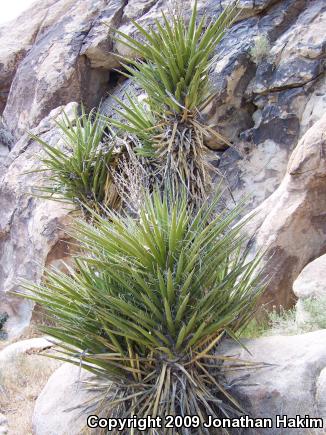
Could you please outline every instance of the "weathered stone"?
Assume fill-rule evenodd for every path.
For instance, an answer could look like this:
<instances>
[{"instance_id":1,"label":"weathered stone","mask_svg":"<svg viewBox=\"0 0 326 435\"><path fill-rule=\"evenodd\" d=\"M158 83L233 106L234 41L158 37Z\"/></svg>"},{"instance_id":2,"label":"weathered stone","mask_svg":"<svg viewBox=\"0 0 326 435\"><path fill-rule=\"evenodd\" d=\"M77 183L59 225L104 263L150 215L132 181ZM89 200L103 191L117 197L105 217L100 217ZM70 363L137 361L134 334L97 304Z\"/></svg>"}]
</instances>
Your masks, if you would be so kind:
<instances>
[{"instance_id":1,"label":"weathered stone","mask_svg":"<svg viewBox=\"0 0 326 435\"><path fill-rule=\"evenodd\" d=\"M312 297L317 298L322 297L326 297L326 283L325 279L326 275L326 255L324 255L311 262L306 266L304 268L294 282L293 286L293 290L296 296L301 299L304 299Z\"/></svg>"},{"instance_id":2,"label":"weathered stone","mask_svg":"<svg viewBox=\"0 0 326 435\"><path fill-rule=\"evenodd\" d=\"M316 393L317 411L317 415L325 416L326 414L326 368L322 369L319 375L316 387Z\"/></svg>"},{"instance_id":3,"label":"weathered stone","mask_svg":"<svg viewBox=\"0 0 326 435\"><path fill-rule=\"evenodd\" d=\"M92 409L92 405L96 404L96 393L88 391L83 384L91 379L90 373L71 364L66 363L54 372L36 401L33 417L33 433L36 435L78 435L82 433L86 426L86 416L93 413L89 411L85 411L85 404L93 398L94 402L89 404L86 409Z\"/></svg>"},{"instance_id":4,"label":"weathered stone","mask_svg":"<svg viewBox=\"0 0 326 435\"><path fill-rule=\"evenodd\" d=\"M301 134L306 131L300 127L300 121L306 104L309 100L313 101L312 93L322 95L323 85L316 75L316 80L292 89L292 85L288 85L278 92L267 87L264 95L258 94L257 83L268 82L277 67L277 54L272 56L274 47L268 57L273 59L255 65L249 54L257 36L266 35L273 47L285 33L289 39L293 32L299 33L318 17L318 13L323 7L322 2L307 3L303 1L288 0L284 2L275 2L269 5L267 14L247 19L235 24L227 35L223 39L217 50L217 62L212 76L214 87L218 93L209 110L208 119L222 133L231 140L239 151L229 150L221 155L219 170L225 175L226 183L233 196L226 201L230 207L244 195L250 195L249 207L254 208L270 195L280 183L286 171L287 161ZM311 123L311 113L306 112L304 123ZM315 111L313 120L318 120L323 112ZM322 97L319 96L320 106L323 107ZM318 59L321 69L322 60ZM297 59L294 52L292 58ZM213 143L209 146L216 148Z\"/></svg>"},{"instance_id":5,"label":"weathered stone","mask_svg":"<svg viewBox=\"0 0 326 435\"><path fill-rule=\"evenodd\" d=\"M8 131L2 121L2 119L0 115L0 170L1 172L1 167L3 163L8 155L11 147L13 144L13 138L11 134Z\"/></svg>"},{"instance_id":6,"label":"weathered stone","mask_svg":"<svg viewBox=\"0 0 326 435\"><path fill-rule=\"evenodd\" d=\"M237 18L239 19L243 19L260 13L270 7L274 4L279 0L240 0L239 3L239 8L241 8L241 12L239 17ZM221 0L223 1L219 2L222 7L225 7L230 4L229 0Z\"/></svg>"},{"instance_id":7,"label":"weathered stone","mask_svg":"<svg viewBox=\"0 0 326 435\"><path fill-rule=\"evenodd\" d=\"M302 108L303 108L300 124L300 136L302 136L314 123L320 119L321 115L326 112L326 77L324 74L320 79L316 80L312 88L311 87L311 92L307 102Z\"/></svg>"},{"instance_id":8,"label":"weathered stone","mask_svg":"<svg viewBox=\"0 0 326 435\"><path fill-rule=\"evenodd\" d=\"M326 15L326 10L324 2L320 1L313 1L300 15L298 19L278 38L273 45L270 56L273 60L273 65L267 74L262 75L259 69L264 67L264 65L259 65L255 82L254 93L264 93L278 90L285 88L302 86L315 79L325 71L325 63L323 57L325 54L325 35L323 31L324 23ZM294 7L300 7L299 1ZM287 9L283 7L283 12Z\"/></svg>"},{"instance_id":9,"label":"weathered stone","mask_svg":"<svg viewBox=\"0 0 326 435\"><path fill-rule=\"evenodd\" d=\"M5 163L6 173L1 177L0 188L0 278L0 311L6 311L10 317L6 324L6 328L11 335L15 335L22 331L29 323L34 303L30 301L15 297L7 293L19 289L19 279L29 279L35 282L41 278L43 266L48 263L47 258L56 260L59 256L52 253L58 245L59 240L67 240L67 236L63 229L69 220L69 207L65 204L33 197L32 192L33 186L41 187L47 179L43 174L38 172L29 172L39 169L42 147L39 143L32 140L28 135L24 135L17 144ZM74 115L75 102L65 107L58 107L32 131L53 145L59 146L61 139L59 131L55 125L55 119L59 117L64 108L69 117ZM69 246L65 245L66 253L62 253L63 257L69 254Z\"/></svg>"},{"instance_id":10,"label":"weathered stone","mask_svg":"<svg viewBox=\"0 0 326 435\"><path fill-rule=\"evenodd\" d=\"M128 2L125 0L110 0L103 8L100 14L92 24L91 30L88 33L85 40L84 40L80 54L84 54L90 61L92 68L103 68L109 70L119 67L119 60L112 52L113 46L113 42L110 36L110 28L113 30L120 25L121 18L126 5Z\"/></svg>"},{"instance_id":11,"label":"weathered stone","mask_svg":"<svg viewBox=\"0 0 326 435\"><path fill-rule=\"evenodd\" d=\"M326 419L325 397L323 393L326 387L325 369L326 365L326 329L297 336L271 336L243 342L251 354L237 345L226 343L219 352L229 355L236 356L243 360L266 363L270 365L263 368L230 373L227 377L232 386L231 392L235 395L250 416L271 418L275 421L276 415L286 415L291 418L297 415L315 417ZM259 429L259 435L279 435L279 433L301 435L308 434L307 429L276 428L275 423L273 429ZM249 429L244 432L250 435L258 432ZM320 429L313 433L320 435L324 434L323 429Z\"/></svg>"},{"instance_id":12,"label":"weathered stone","mask_svg":"<svg viewBox=\"0 0 326 435\"><path fill-rule=\"evenodd\" d=\"M2 163L5 159L9 153L9 149L5 146L1 144L0 145L0 169L1 171L1 167Z\"/></svg>"},{"instance_id":13,"label":"weathered stone","mask_svg":"<svg viewBox=\"0 0 326 435\"><path fill-rule=\"evenodd\" d=\"M109 75L102 64L100 68L93 68L92 63L96 65L96 57L91 47L91 40L96 40L94 26L98 25L102 26L102 21L107 20L111 12L114 16L121 6L121 2L113 2L86 0L82 2L76 2L69 0L51 1L45 0L41 3L45 15L37 14L38 20L35 24L37 31L33 38L31 46L21 56L10 73L6 73L7 88L11 86L3 116L6 123L12 134L18 139L26 130L35 127L53 109L61 105L67 104L72 101L83 101L87 106L92 107L98 103L108 86ZM19 27L35 11L27 10L15 25ZM4 52L5 62L12 63ZM10 39L6 32L2 38ZM0 55L0 65L4 62ZM17 69L13 78L13 71Z\"/></svg>"},{"instance_id":14,"label":"weathered stone","mask_svg":"<svg viewBox=\"0 0 326 435\"><path fill-rule=\"evenodd\" d=\"M53 340L50 342L47 338L43 337L36 338L30 339L20 341L10 344L0 351L0 365L5 365L5 364L9 365L11 361L18 357L17 355L28 353L39 352L49 348L53 346Z\"/></svg>"},{"instance_id":15,"label":"weathered stone","mask_svg":"<svg viewBox=\"0 0 326 435\"><path fill-rule=\"evenodd\" d=\"M8 433L8 421L4 414L0 413L0 435L7 435Z\"/></svg>"},{"instance_id":16,"label":"weathered stone","mask_svg":"<svg viewBox=\"0 0 326 435\"><path fill-rule=\"evenodd\" d=\"M251 234L256 232L252 250L262 248L266 250L264 270L271 280L263 299L276 305L291 306L294 302L294 295L292 291L293 282L303 268L309 261L325 252L326 248L326 221L325 217L326 203L326 137L324 133L326 128L326 114L308 130L299 142L291 156L285 177L275 192L254 210L254 216L247 229Z\"/></svg>"},{"instance_id":17,"label":"weathered stone","mask_svg":"<svg viewBox=\"0 0 326 435\"><path fill-rule=\"evenodd\" d=\"M51 8L58 1L54 0L44 0L41 2L34 3L31 9L12 22L10 22L0 26L0 115L5 106L9 93L11 84L19 64L33 44L40 30L41 25Z\"/></svg>"}]
</instances>

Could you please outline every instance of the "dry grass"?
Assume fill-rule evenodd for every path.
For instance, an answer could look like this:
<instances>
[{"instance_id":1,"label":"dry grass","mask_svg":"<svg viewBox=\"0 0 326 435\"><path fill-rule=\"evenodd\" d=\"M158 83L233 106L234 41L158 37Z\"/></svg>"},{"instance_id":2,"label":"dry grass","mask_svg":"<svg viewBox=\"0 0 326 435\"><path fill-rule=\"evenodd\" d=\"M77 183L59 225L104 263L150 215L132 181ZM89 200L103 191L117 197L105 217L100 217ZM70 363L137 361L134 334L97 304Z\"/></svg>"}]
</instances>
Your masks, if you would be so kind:
<instances>
[{"instance_id":1,"label":"dry grass","mask_svg":"<svg viewBox=\"0 0 326 435\"><path fill-rule=\"evenodd\" d=\"M117 165L111 173L116 189L125 209L132 215L138 216L139 210L144 201L144 192L150 189L150 187L153 183L153 169L148 160L137 157L127 140L124 144L125 152L121 157ZM135 138L133 138L134 146L139 146L139 141Z\"/></svg>"},{"instance_id":2,"label":"dry grass","mask_svg":"<svg viewBox=\"0 0 326 435\"><path fill-rule=\"evenodd\" d=\"M32 435L32 418L35 402L51 374L60 366L60 362L46 357L39 351L34 350L24 353L19 353L9 359L4 361L0 361L0 435ZM39 325L49 324L43 308L37 305L34 309L31 323L17 339L5 340L0 340L0 351L6 347L16 342L44 336L39 330ZM8 432L4 431L7 426L5 419L8 421ZM51 353L48 349L45 353Z\"/></svg>"},{"instance_id":3,"label":"dry grass","mask_svg":"<svg viewBox=\"0 0 326 435\"><path fill-rule=\"evenodd\" d=\"M36 353L32 354L20 354L16 356L8 361L0 363L0 413L2 413L8 418L8 435L27 435L32 434L32 417L35 401L46 383L49 377L60 364L59 362Z\"/></svg>"}]
</instances>

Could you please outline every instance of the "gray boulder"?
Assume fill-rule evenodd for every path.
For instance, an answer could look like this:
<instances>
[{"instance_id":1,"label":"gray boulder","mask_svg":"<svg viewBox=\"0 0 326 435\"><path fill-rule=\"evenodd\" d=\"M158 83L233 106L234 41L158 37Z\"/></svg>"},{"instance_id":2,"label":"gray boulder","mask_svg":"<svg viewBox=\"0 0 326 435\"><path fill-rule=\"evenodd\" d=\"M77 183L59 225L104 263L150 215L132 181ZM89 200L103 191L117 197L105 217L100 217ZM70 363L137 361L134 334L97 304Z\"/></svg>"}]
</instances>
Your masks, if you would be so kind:
<instances>
[{"instance_id":1,"label":"gray boulder","mask_svg":"<svg viewBox=\"0 0 326 435\"><path fill-rule=\"evenodd\" d=\"M90 381L91 377L90 373L84 370L80 370L79 367L66 363L61 366L52 374L43 390L36 401L34 411L32 422L34 435L80 435L85 428L87 415L87 402L93 399L96 403L96 395L85 388L83 382Z\"/></svg>"},{"instance_id":2,"label":"gray boulder","mask_svg":"<svg viewBox=\"0 0 326 435\"><path fill-rule=\"evenodd\" d=\"M302 434L312 433L320 435L324 433L324 429L315 432L305 429L275 428L275 419L276 415L286 415L294 419L296 415L323 418L326 424L326 405L325 400L326 378L325 374L326 366L326 329L296 336L271 336L243 342L251 354L249 355L247 351L229 343L219 351L224 354L235 355L244 360L267 363L271 365L263 368L231 373L228 377L229 382L233 385L232 391L248 414L254 417L265 417L274 419L274 427L270 429L259 429L259 435ZM258 434L254 431L245 430L245 434Z\"/></svg>"}]
</instances>

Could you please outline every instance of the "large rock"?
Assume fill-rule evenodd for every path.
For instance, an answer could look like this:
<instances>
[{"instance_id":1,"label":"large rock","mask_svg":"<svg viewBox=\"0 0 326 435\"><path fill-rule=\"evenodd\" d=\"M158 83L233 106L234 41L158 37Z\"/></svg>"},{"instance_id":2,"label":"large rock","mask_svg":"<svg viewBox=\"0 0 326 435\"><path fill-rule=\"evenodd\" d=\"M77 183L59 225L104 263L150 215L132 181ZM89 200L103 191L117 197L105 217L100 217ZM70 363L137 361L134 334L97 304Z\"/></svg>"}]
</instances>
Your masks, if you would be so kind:
<instances>
[{"instance_id":1,"label":"large rock","mask_svg":"<svg viewBox=\"0 0 326 435\"><path fill-rule=\"evenodd\" d=\"M296 296L300 299L304 299L312 297L317 298L326 297L326 255L322 255L322 256L309 263L301 272L295 281L293 285L293 290Z\"/></svg>"},{"instance_id":2,"label":"large rock","mask_svg":"<svg viewBox=\"0 0 326 435\"><path fill-rule=\"evenodd\" d=\"M87 403L92 399L96 402L96 393L88 391L85 387L84 382L90 381L91 377L90 373L84 370L80 370L79 367L66 363L54 372L36 401L32 422L34 435L78 435L82 433L85 428L87 415L93 412L86 412L84 407L88 408Z\"/></svg>"},{"instance_id":3,"label":"large rock","mask_svg":"<svg viewBox=\"0 0 326 435\"><path fill-rule=\"evenodd\" d=\"M5 172L0 181L0 312L7 312L9 316L6 326L10 336L17 335L29 324L34 304L30 301L16 297L8 293L19 288L20 280L27 279L37 283L41 278L44 266L69 255L70 247L64 229L70 219L69 214L71 209L66 204L37 198L32 195L33 188L43 186L47 178L41 172L31 172L40 168L40 157L42 153L42 146L25 134L16 145L15 148L5 162ZM65 107L58 107L32 131L54 146L59 146L62 140L59 130L56 126L55 121L61 114L64 109L69 116L74 116L75 102Z\"/></svg>"},{"instance_id":4,"label":"large rock","mask_svg":"<svg viewBox=\"0 0 326 435\"><path fill-rule=\"evenodd\" d=\"M9 149L5 146L0 143L0 169L1 171L1 166L3 161L5 160L9 153Z\"/></svg>"},{"instance_id":5,"label":"large rock","mask_svg":"<svg viewBox=\"0 0 326 435\"><path fill-rule=\"evenodd\" d=\"M326 405L325 401L326 381L325 373L326 369L326 329L297 336L274 336L245 341L246 346L250 353L232 344L227 344L221 352L249 361L266 363L271 365L263 368L237 372L228 375L228 381L233 385L232 392L237 398L250 416L271 418L275 421L276 415L286 415L290 417L303 416L318 417L326 420ZM286 434L305 435L309 433L320 435L324 433L323 428L310 433L308 429L301 430L300 428L292 429L276 428L274 424L274 429L259 429L259 435L273 435ZM257 434L255 430L245 430L246 435Z\"/></svg>"},{"instance_id":6,"label":"large rock","mask_svg":"<svg viewBox=\"0 0 326 435\"><path fill-rule=\"evenodd\" d=\"M9 94L11 84L16 72L18 66L26 54L32 47L40 29L42 22L47 15L48 11L56 2L56 0L45 0L41 2L35 2L30 10L12 22L7 23L0 26L0 114L3 111Z\"/></svg>"},{"instance_id":7,"label":"large rock","mask_svg":"<svg viewBox=\"0 0 326 435\"><path fill-rule=\"evenodd\" d=\"M10 149L13 144L13 138L11 134L8 131L5 125L3 123L1 115L0 118L0 169L1 171L1 166L9 153Z\"/></svg>"},{"instance_id":8,"label":"large rock","mask_svg":"<svg viewBox=\"0 0 326 435\"><path fill-rule=\"evenodd\" d=\"M40 337L36 338L28 339L16 342L7 346L0 351L0 366L9 365L11 361L18 357L16 355L21 355L27 353L39 352L52 347L53 345L53 340L49 341L46 337Z\"/></svg>"},{"instance_id":9,"label":"large rock","mask_svg":"<svg viewBox=\"0 0 326 435\"><path fill-rule=\"evenodd\" d=\"M269 277L269 284L263 299L275 305L292 306L295 300L292 288L292 284L306 264L326 251L326 138L325 134L326 124L326 113L324 116L307 131L300 141L292 154L287 168L287 172L281 184L274 193L253 211L253 218L248 226L248 232L252 233L256 232L252 247L254 251L260 248L265 250L264 263L265 274Z\"/></svg>"}]
</instances>

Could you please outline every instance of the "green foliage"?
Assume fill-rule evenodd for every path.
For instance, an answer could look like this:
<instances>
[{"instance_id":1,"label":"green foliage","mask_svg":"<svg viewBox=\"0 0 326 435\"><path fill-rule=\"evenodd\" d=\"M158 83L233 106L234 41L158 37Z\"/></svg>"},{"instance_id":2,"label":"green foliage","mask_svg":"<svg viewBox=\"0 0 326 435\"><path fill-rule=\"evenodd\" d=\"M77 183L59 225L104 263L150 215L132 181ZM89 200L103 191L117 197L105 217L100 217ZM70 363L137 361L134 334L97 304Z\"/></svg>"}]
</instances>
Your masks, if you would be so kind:
<instances>
[{"instance_id":1,"label":"green foliage","mask_svg":"<svg viewBox=\"0 0 326 435\"><path fill-rule=\"evenodd\" d=\"M305 314L302 319L298 321L297 316L297 308L285 309L281 306L277 311L275 306L272 311L266 313L265 319L256 320L256 319L251 320L241 333L241 338L255 338L260 336L277 335L295 335L309 332L321 329L326 329L326 297L322 298L308 298L302 301L303 309Z\"/></svg>"},{"instance_id":2,"label":"green foliage","mask_svg":"<svg viewBox=\"0 0 326 435\"><path fill-rule=\"evenodd\" d=\"M269 315L270 325L270 329L268 333L277 334L285 334L289 335L300 334L320 329L326 329L326 298L315 298L311 297L302 301L302 307L304 314L302 319L297 319L297 314L296 307L286 310L282 307L278 312L274 309Z\"/></svg>"},{"instance_id":3,"label":"green foliage","mask_svg":"<svg viewBox=\"0 0 326 435\"><path fill-rule=\"evenodd\" d=\"M309 319L306 326L312 329L326 329L326 296L322 297L316 298L311 297L304 300L303 302L304 310L307 312Z\"/></svg>"},{"instance_id":4,"label":"green foliage","mask_svg":"<svg viewBox=\"0 0 326 435\"><path fill-rule=\"evenodd\" d=\"M181 185L185 186L192 201L199 203L206 200L210 192L211 174L216 170L210 163L210 152L204 144L206 136L215 137L220 142L231 145L227 140L209 126L203 125L199 117L200 112L213 97L209 82L209 75L214 59L214 52L225 31L233 22L238 12L238 2L234 1L215 19L209 20L205 15L199 20L196 1L188 24L182 16L175 14L169 17L162 13L162 21L155 20L155 24L147 30L136 22L132 21L141 36L140 40L116 29L115 36L118 41L131 49L137 55L136 59L123 58L124 75L132 79L146 94L146 99L141 103L128 98L127 105L118 99L122 109L119 113L123 121L111 121L113 125L123 131L136 136L143 144L136 150L139 155L152 158L154 171L157 181L169 179L177 191Z\"/></svg>"},{"instance_id":5,"label":"green foliage","mask_svg":"<svg viewBox=\"0 0 326 435\"><path fill-rule=\"evenodd\" d=\"M266 335L270 329L270 325L268 319L258 320L255 318L253 318L240 333L239 336L241 339L246 338L250 339L253 338L258 338L258 337Z\"/></svg>"},{"instance_id":6,"label":"green foliage","mask_svg":"<svg viewBox=\"0 0 326 435\"><path fill-rule=\"evenodd\" d=\"M61 341L62 358L85 368L102 378L104 386L114 380L115 400L110 399L106 390L103 394L106 415L130 415L134 413L139 416L170 414L227 415L241 409L226 388L220 366L224 362L223 370L244 367L243 362L215 354L222 339L227 336L235 339L251 318L261 289L260 277L255 274L259 259L248 260L242 250L244 241L241 231L243 224L235 224L240 208L214 215L219 197L209 205L202 206L196 213L190 209L185 194L174 200L169 194L160 195L156 190L153 195L146 195L138 220L109 212L107 219L93 213L93 225L83 221L76 223L76 237L85 253L76 258L76 270L71 270L69 276L57 271L48 271L45 283L38 285L26 284L25 296L46 307L51 320L55 320L56 326L41 327L44 332Z\"/></svg>"},{"instance_id":7,"label":"green foliage","mask_svg":"<svg viewBox=\"0 0 326 435\"><path fill-rule=\"evenodd\" d=\"M162 22L155 20L155 27L151 27L147 30L136 22L132 21L134 25L142 37L142 41L134 38L116 29L117 39L132 50L137 55L138 59L124 59L123 67L127 70L126 75L136 81L147 93L149 106L154 111L165 116L166 112L183 113L200 107L210 95L209 82L209 73L215 48L227 29L233 21L237 13L237 2L234 2L223 11L216 20L208 20L205 15L198 23L197 2L196 0L188 25L182 16L175 15L167 18L162 11Z\"/></svg>"},{"instance_id":8,"label":"green foliage","mask_svg":"<svg viewBox=\"0 0 326 435\"><path fill-rule=\"evenodd\" d=\"M149 157L153 156L153 138L158 132L157 126L155 129L156 120L152 112L151 113L146 104L138 102L129 95L126 95L127 101L125 104L121 99L116 99L116 101L122 109L116 109L116 113L121 116L121 121L114 119L107 120L111 125L128 134L136 136L139 141L141 141L141 147L136 147L135 150L138 154L145 157Z\"/></svg>"},{"instance_id":9,"label":"green foliage","mask_svg":"<svg viewBox=\"0 0 326 435\"><path fill-rule=\"evenodd\" d=\"M44 168L40 171L51 171L47 180L47 186L36 190L44 197L62 201L76 203L98 209L99 205L105 205L112 200L112 183L109 168L115 161L114 150L111 138L105 132L107 126L98 114L91 113L87 115L83 110L81 117L77 115L72 122L64 112L61 121L56 123L61 132L64 146L60 148L49 144L37 136L31 136L42 145L46 155L42 160Z\"/></svg>"},{"instance_id":10,"label":"green foliage","mask_svg":"<svg viewBox=\"0 0 326 435\"><path fill-rule=\"evenodd\" d=\"M112 125L126 133L132 145L132 136L137 137L138 155L151 158L146 168L152 169L150 191L144 193L140 209L133 216L109 210L105 216L97 211L100 205L107 204L111 183L109 165L116 165L110 139L105 136L105 124L99 115L84 114L73 123L67 118L59 124L67 149L58 149L37 138L48 155L42 160L46 170L51 170L50 186L43 189L44 193L60 199L83 203L92 217L91 222L81 220L75 223L75 237L81 252L75 257L75 266L67 274L51 269L42 284L24 283L25 292L21 294L46 308L50 326L42 326L42 331L59 340L57 358L82 366L98 377L91 386L99 392L98 414L103 416L198 415L204 421L208 414L215 417L236 415L244 411L231 395L226 381L225 372L255 365L218 353L222 339L228 337L236 341L252 318L257 300L263 287L257 268L260 258L248 259L245 240L241 230L246 223L238 220L242 206L216 213L221 194L205 203L210 167L204 137L209 134L220 135L199 122L198 113L210 98L208 76L215 47L236 15L237 2L232 3L216 20L210 22L204 17L197 23L197 1L194 8L189 24L180 16L172 17L171 24L165 15L148 31L134 22L143 39L139 41L117 31L117 38L138 53L138 60L125 59L126 75L136 81L148 95L141 105L128 96L126 104L119 100L121 121L110 121ZM190 433L187 429L181 429L180 434ZM128 141L126 148L132 149Z\"/></svg>"}]
</instances>

